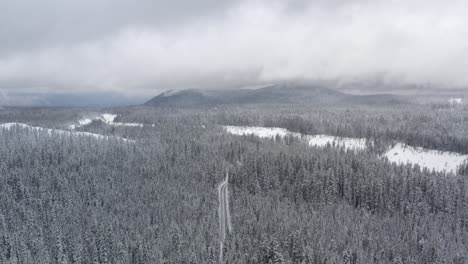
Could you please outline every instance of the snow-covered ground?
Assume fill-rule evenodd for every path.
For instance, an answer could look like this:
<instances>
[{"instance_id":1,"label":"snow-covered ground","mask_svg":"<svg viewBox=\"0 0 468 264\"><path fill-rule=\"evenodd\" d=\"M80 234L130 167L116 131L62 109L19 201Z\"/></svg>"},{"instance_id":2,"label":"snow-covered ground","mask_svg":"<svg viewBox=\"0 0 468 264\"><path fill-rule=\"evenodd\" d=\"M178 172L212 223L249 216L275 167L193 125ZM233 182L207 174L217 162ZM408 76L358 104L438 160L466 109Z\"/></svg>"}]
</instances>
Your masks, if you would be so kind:
<instances>
[{"instance_id":1,"label":"snow-covered ground","mask_svg":"<svg viewBox=\"0 0 468 264\"><path fill-rule=\"evenodd\" d=\"M324 147L329 145L350 150L366 150L366 139L362 138L352 138L340 137L325 135L308 135L305 137L308 141L309 146Z\"/></svg>"},{"instance_id":2,"label":"snow-covered ground","mask_svg":"<svg viewBox=\"0 0 468 264\"><path fill-rule=\"evenodd\" d=\"M94 120L87 118L82 119L78 120L77 124L68 125L70 129L74 129L78 127L84 126L89 124Z\"/></svg>"},{"instance_id":3,"label":"snow-covered ground","mask_svg":"<svg viewBox=\"0 0 468 264\"><path fill-rule=\"evenodd\" d=\"M0 124L0 129L4 129L8 130L12 129L16 127L24 129L28 129L32 131L35 131L46 132L50 135L57 134L57 135L72 136L85 136L92 137L98 139L108 139L112 138L121 140L127 142L135 142L132 140L130 140L118 137L112 136L108 136L94 133L78 131L71 131L58 129L54 129L41 127L36 127L28 125L23 123L18 123L14 122L12 123L8 123Z\"/></svg>"},{"instance_id":4,"label":"snow-covered ground","mask_svg":"<svg viewBox=\"0 0 468 264\"><path fill-rule=\"evenodd\" d=\"M441 172L456 173L457 167L468 161L468 155L462 155L458 153L432 150L419 147L415 147L407 146L401 142L397 144L381 156L386 157L390 162L394 162L400 164L417 164L422 167ZM228 133L235 135L254 135L263 138L268 138L273 139L277 136L282 137L291 136L303 139L307 143L311 146L322 147L329 145L349 150L361 151L366 149L366 144L367 140L363 138L349 138L324 135L302 135L298 133L288 131L287 129L281 128L253 127L237 126L223 126Z\"/></svg>"},{"instance_id":5,"label":"snow-covered ground","mask_svg":"<svg viewBox=\"0 0 468 264\"><path fill-rule=\"evenodd\" d=\"M283 128L271 127L258 127L236 126L224 126L225 130L229 133L235 135L253 135L257 136L261 138L268 138L273 139L278 136L284 138L282 137L290 136L304 139L310 146L321 147L325 147L329 145L350 150L364 150L366 147L366 139L360 139L341 137L332 136L326 135L301 135L300 133L292 132L288 130Z\"/></svg>"},{"instance_id":6,"label":"snow-covered ground","mask_svg":"<svg viewBox=\"0 0 468 264\"><path fill-rule=\"evenodd\" d=\"M108 123L109 125L118 126L136 127L141 127L145 126L144 124L140 123L132 123L116 122L111 122L113 123ZM150 126L154 127L154 125L147 125Z\"/></svg>"},{"instance_id":7,"label":"snow-covered ground","mask_svg":"<svg viewBox=\"0 0 468 264\"><path fill-rule=\"evenodd\" d=\"M468 155L462 155L458 153L443 151L430 150L425 148L408 146L402 143L397 143L394 147L387 151L383 156L387 158L390 162L394 162L400 164L404 164L408 163L413 164L417 164L422 167L425 167L431 170L433 169L436 171L450 173L448 172L456 173L457 167L461 165L468 160Z\"/></svg>"},{"instance_id":8,"label":"snow-covered ground","mask_svg":"<svg viewBox=\"0 0 468 264\"><path fill-rule=\"evenodd\" d=\"M118 115L105 113L103 114L97 115L89 117L81 118L83 119L78 120L76 124L73 124L69 125L69 129L73 129L72 130L89 124L93 122L94 121L100 120L105 123L108 124L110 124L114 122L114 120L117 116Z\"/></svg>"},{"instance_id":9,"label":"snow-covered ground","mask_svg":"<svg viewBox=\"0 0 468 264\"><path fill-rule=\"evenodd\" d=\"M268 138L273 139L277 136L281 137L290 136L300 137L301 135L298 133L291 132L286 129L282 128L270 127L257 127L237 126L224 126L224 128L228 133L241 136L244 135L253 135L262 138Z\"/></svg>"},{"instance_id":10,"label":"snow-covered ground","mask_svg":"<svg viewBox=\"0 0 468 264\"><path fill-rule=\"evenodd\" d=\"M118 115L114 114L104 113L97 117L100 119L105 123L106 123L110 124L114 122L114 121L117 116Z\"/></svg>"},{"instance_id":11,"label":"snow-covered ground","mask_svg":"<svg viewBox=\"0 0 468 264\"><path fill-rule=\"evenodd\" d=\"M69 129L73 130L82 126L88 125L89 124L96 120L100 120L108 125L115 126L120 126L137 127L141 127L145 126L145 124L139 123L134 123L116 122L114 121L117 116L116 114L103 113L103 114L98 115L91 117L81 118L83 119L78 120L76 124L69 125ZM152 125L147 125L149 126L153 126L154 128L154 124Z\"/></svg>"},{"instance_id":12,"label":"snow-covered ground","mask_svg":"<svg viewBox=\"0 0 468 264\"><path fill-rule=\"evenodd\" d=\"M459 105L463 103L463 99L461 98L450 98L448 101L450 105Z\"/></svg>"}]
</instances>

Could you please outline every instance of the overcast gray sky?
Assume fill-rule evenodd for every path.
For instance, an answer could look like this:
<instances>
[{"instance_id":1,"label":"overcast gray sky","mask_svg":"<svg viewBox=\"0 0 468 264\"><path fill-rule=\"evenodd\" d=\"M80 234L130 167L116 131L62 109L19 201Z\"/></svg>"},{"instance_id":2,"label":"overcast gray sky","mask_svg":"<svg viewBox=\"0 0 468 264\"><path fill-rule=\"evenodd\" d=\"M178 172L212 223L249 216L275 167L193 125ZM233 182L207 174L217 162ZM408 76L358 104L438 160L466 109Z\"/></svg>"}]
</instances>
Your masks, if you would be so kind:
<instances>
[{"instance_id":1,"label":"overcast gray sky","mask_svg":"<svg viewBox=\"0 0 468 264\"><path fill-rule=\"evenodd\" d=\"M152 94L168 89L238 86L298 79L312 80L321 79L339 79L344 81L379 76L402 82L468 86L468 6L465 1L407 0L320 0L316 1L296 0L247 0L173 0L169 1L155 0L0 0L0 88L3 92L48 91L72 92L108 91L130 94Z\"/></svg>"}]
</instances>

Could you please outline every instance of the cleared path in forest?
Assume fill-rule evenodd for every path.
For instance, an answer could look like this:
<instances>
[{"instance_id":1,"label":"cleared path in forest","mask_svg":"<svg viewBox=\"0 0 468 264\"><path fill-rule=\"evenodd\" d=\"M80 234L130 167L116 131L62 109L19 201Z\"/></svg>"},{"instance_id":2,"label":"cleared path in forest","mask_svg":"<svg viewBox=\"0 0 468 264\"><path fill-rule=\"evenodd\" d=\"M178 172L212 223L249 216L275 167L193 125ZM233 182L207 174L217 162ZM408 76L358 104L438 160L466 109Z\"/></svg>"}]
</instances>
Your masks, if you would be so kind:
<instances>
[{"instance_id":1,"label":"cleared path in forest","mask_svg":"<svg viewBox=\"0 0 468 264\"><path fill-rule=\"evenodd\" d=\"M223 254L224 242L226 238L226 232L232 232L232 228L230 212L229 207L228 181L228 173L226 173L226 178L217 186L219 204L218 209L219 220L220 234L220 250L219 254L220 262L221 264L223 261Z\"/></svg>"}]
</instances>

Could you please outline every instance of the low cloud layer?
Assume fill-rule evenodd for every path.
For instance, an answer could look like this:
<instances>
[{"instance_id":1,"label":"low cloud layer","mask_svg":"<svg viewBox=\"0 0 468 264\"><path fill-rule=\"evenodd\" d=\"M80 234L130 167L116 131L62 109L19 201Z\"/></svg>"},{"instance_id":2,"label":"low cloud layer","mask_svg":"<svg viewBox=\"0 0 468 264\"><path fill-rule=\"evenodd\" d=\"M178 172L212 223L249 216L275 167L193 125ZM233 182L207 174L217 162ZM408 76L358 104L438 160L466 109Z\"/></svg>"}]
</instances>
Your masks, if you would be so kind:
<instances>
[{"instance_id":1,"label":"low cloud layer","mask_svg":"<svg viewBox=\"0 0 468 264\"><path fill-rule=\"evenodd\" d=\"M173 1L171 5L156 1L144 1L135 7L132 1L19 1L7 0L0 8L1 37L0 42L0 89L8 91L82 92L91 91L110 91L128 94L153 94L161 90L188 88L220 88L299 79L303 80L334 79L349 81L378 75L394 81L451 86L468 86L468 75L464 72L468 67L468 8L464 1L364 1L224 1L200 1L199 5L186 6L193 1Z\"/></svg>"}]
</instances>

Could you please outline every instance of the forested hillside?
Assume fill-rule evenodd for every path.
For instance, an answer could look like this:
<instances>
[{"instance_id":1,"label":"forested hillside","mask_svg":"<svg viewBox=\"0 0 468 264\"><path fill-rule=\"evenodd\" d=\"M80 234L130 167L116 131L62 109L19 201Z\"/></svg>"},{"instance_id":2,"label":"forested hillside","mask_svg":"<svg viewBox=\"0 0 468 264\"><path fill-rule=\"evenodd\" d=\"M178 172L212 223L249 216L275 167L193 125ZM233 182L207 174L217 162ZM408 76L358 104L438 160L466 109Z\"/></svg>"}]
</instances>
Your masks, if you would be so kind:
<instances>
[{"instance_id":1,"label":"forested hillside","mask_svg":"<svg viewBox=\"0 0 468 264\"><path fill-rule=\"evenodd\" d=\"M331 147L319 148L306 146L293 137L271 140L247 136L240 137L227 134L220 125L256 124L285 127L294 131L323 132L339 135L362 135L386 141L398 137L417 144L422 143L437 146L443 142L452 143L445 148L467 150L461 142L467 138L461 133L465 112L440 114L453 120L462 118L458 124L437 118L416 108L411 115L398 119L399 112L389 110L377 112L366 109L347 109L333 108L320 110L241 108L218 109L214 111L158 110L147 108L118 109L121 122L139 122L155 125L140 127L114 127L98 121L80 128L84 131L124 137L135 141L90 138L85 136L58 135L18 128L0 131L0 263L218 263L219 245L216 185L224 178L224 172L228 169L233 232L228 235L224 248L224 263L466 263L468 253L468 177L463 169L459 175L430 172L420 167L398 166L376 158L373 151L357 153ZM428 130L412 130L415 119ZM10 119L28 113L10 112ZM440 124L451 124L443 135Z\"/></svg>"}]
</instances>

